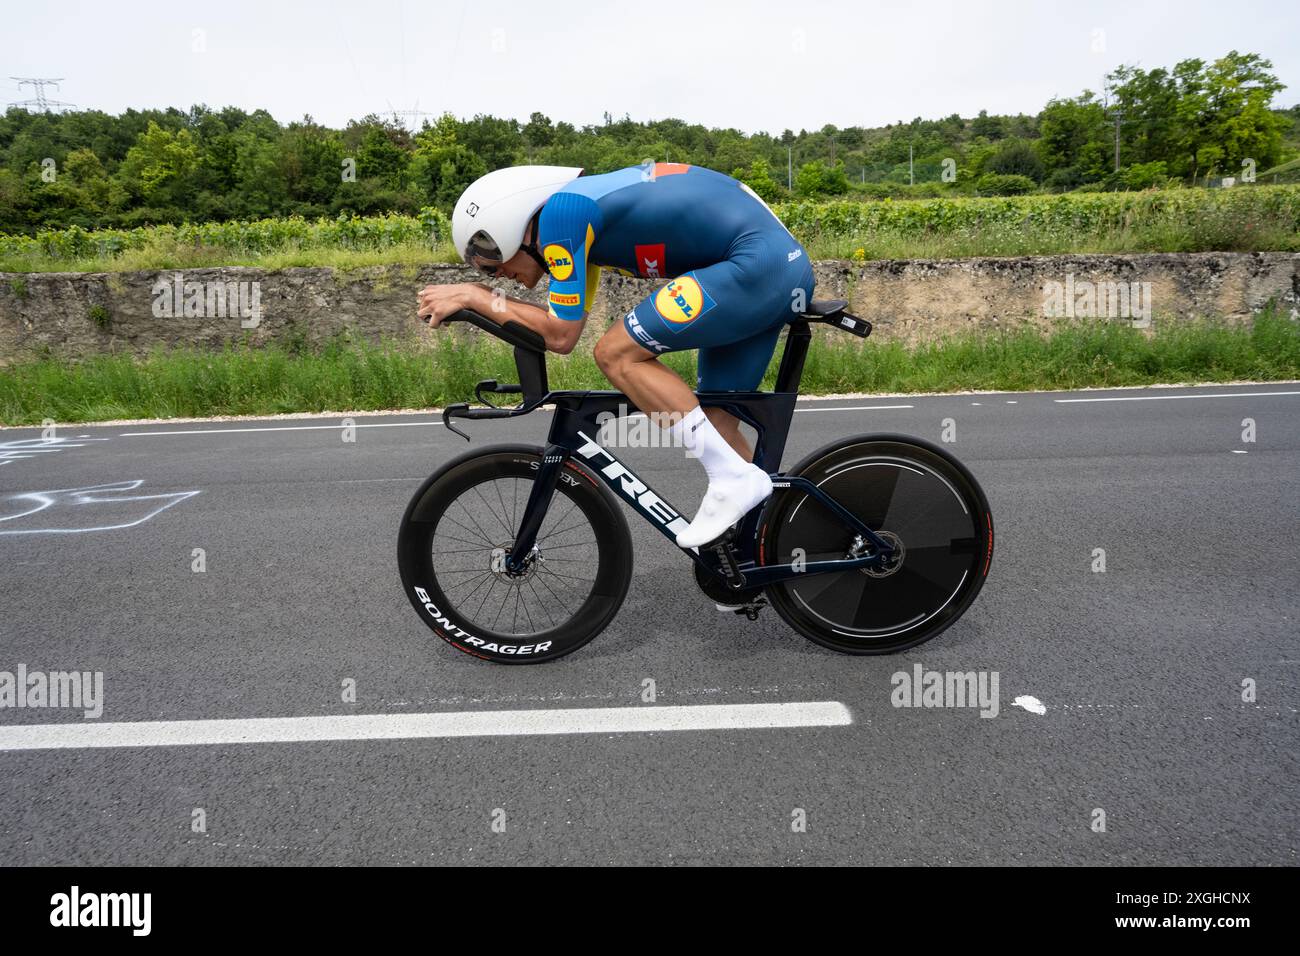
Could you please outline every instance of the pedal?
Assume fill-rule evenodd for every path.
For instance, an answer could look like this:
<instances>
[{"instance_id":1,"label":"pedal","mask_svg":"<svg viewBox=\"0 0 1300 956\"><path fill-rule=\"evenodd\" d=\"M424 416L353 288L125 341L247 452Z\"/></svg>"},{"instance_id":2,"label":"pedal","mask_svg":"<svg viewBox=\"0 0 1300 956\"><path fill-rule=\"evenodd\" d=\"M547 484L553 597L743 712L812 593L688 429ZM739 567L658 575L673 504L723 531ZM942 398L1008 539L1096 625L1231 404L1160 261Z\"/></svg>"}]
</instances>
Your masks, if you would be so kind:
<instances>
[{"instance_id":1,"label":"pedal","mask_svg":"<svg viewBox=\"0 0 1300 956\"><path fill-rule=\"evenodd\" d=\"M732 544L735 537L734 527L705 546L716 554L723 571L728 587L737 590L744 588L746 579L739 567Z\"/></svg>"},{"instance_id":2,"label":"pedal","mask_svg":"<svg viewBox=\"0 0 1300 956\"><path fill-rule=\"evenodd\" d=\"M743 615L751 622L756 620L760 610L768 604L767 599L761 595L751 602L734 609L734 613L738 615Z\"/></svg>"}]
</instances>

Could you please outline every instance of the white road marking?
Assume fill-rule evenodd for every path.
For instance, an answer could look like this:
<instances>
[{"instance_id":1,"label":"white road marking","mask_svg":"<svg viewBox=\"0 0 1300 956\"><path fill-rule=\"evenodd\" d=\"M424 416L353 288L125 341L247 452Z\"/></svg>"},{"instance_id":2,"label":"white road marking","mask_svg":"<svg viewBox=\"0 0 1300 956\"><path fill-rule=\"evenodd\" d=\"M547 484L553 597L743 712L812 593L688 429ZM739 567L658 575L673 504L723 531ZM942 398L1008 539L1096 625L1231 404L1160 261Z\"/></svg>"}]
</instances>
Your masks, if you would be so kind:
<instances>
[{"instance_id":1,"label":"white road marking","mask_svg":"<svg viewBox=\"0 0 1300 956\"><path fill-rule=\"evenodd\" d=\"M22 509L13 513L0 515L0 535L47 534L69 534L123 529L137 526L179 503L199 494L199 490L149 495L128 495L123 493L139 489L144 479L136 479L87 487L22 493L10 495L0 500L0 504L20 503L15 506ZM94 525L94 520L116 513L118 518L117 523ZM12 520L16 525L3 524Z\"/></svg>"},{"instance_id":2,"label":"white road marking","mask_svg":"<svg viewBox=\"0 0 1300 956\"><path fill-rule=\"evenodd\" d=\"M1089 403L1158 400L1224 398L1287 396L1300 395L1300 391L1279 391L1277 392L1198 394L1174 395L1134 396L1067 399L1054 399L1054 403Z\"/></svg>"},{"instance_id":3,"label":"white road marking","mask_svg":"<svg viewBox=\"0 0 1300 956\"><path fill-rule=\"evenodd\" d=\"M48 454L71 448L81 448L85 445L58 436L50 438L39 438L23 439L0 443L0 465L5 465L16 460L29 459L40 454ZM89 438L84 441L108 441L108 438Z\"/></svg>"},{"instance_id":4,"label":"white road marking","mask_svg":"<svg viewBox=\"0 0 1300 956\"><path fill-rule=\"evenodd\" d=\"M236 428L212 428L185 430L170 430L120 433L119 437L188 436L197 435L322 430L339 430L347 426L340 424L323 425L273 426ZM914 408L912 404L821 408L796 408L795 413L903 409ZM442 426L444 422L438 421L364 423L358 422L351 426L358 429L367 428ZM633 413L628 419L644 417L644 413Z\"/></svg>"},{"instance_id":5,"label":"white road marking","mask_svg":"<svg viewBox=\"0 0 1300 956\"><path fill-rule=\"evenodd\" d=\"M1046 714L1046 707L1037 698L1028 695L1016 696L1013 702L1013 706L1021 707L1029 712L1040 716Z\"/></svg>"},{"instance_id":6,"label":"white road marking","mask_svg":"<svg viewBox=\"0 0 1300 956\"><path fill-rule=\"evenodd\" d=\"M816 412L826 412L849 411L901 409L909 409L915 407L910 404L900 404L896 405L882 405L843 407L820 408L795 408L795 413Z\"/></svg>"},{"instance_id":7,"label":"white road marking","mask_svg":"<svg viewBox=\"0 0 1300 956\"><path fill-rule=\"evenodd\" d=\"M122 433L118 437L134 437L180 435L193 435L235 433L246 433L315 430L338 430L349 426L341 424L298 426L273 426L253 428L221 428L189 430L180 430ZM443 426L442 421L432 421L377 423L356 423L350 427L359 428L409 427L420 426Z\"/></svg>"},{"instance_id":8,"label":"white road marking","mask_svg":"<svg viewBox=\"0 0 1300 956\"><path fill-rule=\"evenodd\" d=\"M1232 453L1236 454L1240 454L1243 455L1249 453L1245 450L1232 450Z\"/></svg>"},{"instance_id":9,"label":"white road marking","mask_svg":"<svg viewBox=\"0 0 1300 956\"><path fill-rule=\"evenodd\" d=\"M853 722L848 708L839 701L750 704L659 706L299 717L102 723L87 722L0 727L0 751L309 742L343 740L381 740L461 737L754 729L846 726Z\"/></svg>"}]
</instances>

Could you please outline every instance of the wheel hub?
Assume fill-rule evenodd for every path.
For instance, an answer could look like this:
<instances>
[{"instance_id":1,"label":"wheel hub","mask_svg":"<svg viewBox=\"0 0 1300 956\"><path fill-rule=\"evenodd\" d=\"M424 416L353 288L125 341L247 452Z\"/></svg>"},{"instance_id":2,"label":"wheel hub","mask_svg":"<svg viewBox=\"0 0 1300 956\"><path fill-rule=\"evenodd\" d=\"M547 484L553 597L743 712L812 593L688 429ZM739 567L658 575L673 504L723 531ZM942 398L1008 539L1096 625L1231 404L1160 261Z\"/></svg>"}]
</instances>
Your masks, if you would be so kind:
<instances>
[{"instance_id":1,"label":"wheel hub","mask_svg":"<svg viewBox=\"0 0 1300 956\"><path fill-rule=\"evenodd\" d=\"M873 578L886 578L896 573L902 565L905 557L906 549L902 539L895 533L884 530L874 532L878 537L893 549L893 554L879 565L869 566L860 569L863 574ZM849 553L849 557L859 557L867 544L862 538L857 537Z\"/></svg>"},{"instance_id":2,"label":"wheel hub","mask_svg":"<svg viewBox=\"0 0 1300 956\"><path fill-rule=\"evenodd\" d=\"M524 558L524 566L522 571L512 571L506 562L511 552L510 545L503 545L493 549L490 558L490 569L497 578L504 583L516 586L522 585L541 565L544 560L539 548L535 546Z\"/></svg>"}]
</instances>

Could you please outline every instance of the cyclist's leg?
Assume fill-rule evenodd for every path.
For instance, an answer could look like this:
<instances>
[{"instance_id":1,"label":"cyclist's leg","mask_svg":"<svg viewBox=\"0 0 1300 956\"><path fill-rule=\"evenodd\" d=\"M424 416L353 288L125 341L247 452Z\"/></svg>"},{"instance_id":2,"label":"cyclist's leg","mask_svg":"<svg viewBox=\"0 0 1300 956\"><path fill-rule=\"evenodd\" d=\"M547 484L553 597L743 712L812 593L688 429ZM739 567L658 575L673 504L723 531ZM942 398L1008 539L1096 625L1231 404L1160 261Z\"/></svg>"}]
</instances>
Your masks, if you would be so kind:
<instances>
[{"instance_id":1,"label":"cyclist's leg","mask_svg":"<svg viewBox=\"0 0 1300 956\"><path fill-rule=\"evenodd\" d=\"M698 391L753 391L757 389L770 362L782 329L782 323L747 339L726 345L701 348L697 355ZM752 461L753 452L745 436L741 433L739 419L719 407L710 407L705 412L719 432L742 457Z\"/></svg>"},{"instance_id":2,"label":"cyclist's leg","mask_svg":"<svg viewBox=\"0 0 1300 956\"><path fill-rule=\"evenodd\" d=\"M771 493L770 477L750 462L751 454L734 426L726 425L730 438L721 433L690 391L657 357L668 351L715 348L749 343L734 355L745 355L744 380L729 376L715 379L706 373L701 386L746 391L760 380L791 304L811 293L811 273L806 257L787 232L778 236L756 235L740 245L731 259L678 277L640 303L598 342L595 358L605 374L648 414L670 412L685 416L671 428L692 456L699 458L709 476L709 491L691 526L677 537L683 547L700 546L720 534Z\"/></svg>"},{"instance_id":3,"label":"cyclist's leg","mask_svg":"<svg viewBox=\"0 0 1300 956\"><path fill-rule=\"evenodd\" d=\"M768 327L747 338L720 345L701 347L698 354L698 391L753 391L758 390L790 312L800 312L811 299L815 279L805 252L798 246L791 247L789 234L781 233L766 238L755 258L758 271L764 273L764 280L749 283L757 292L753 306L755 316L771 316ZM752 450L740 430L740 420L715 406L706 411L716 428L746 460L752 460Z\"/></svg>"},{"instance_id":4,"label":"cyclist's leg","mask_svg":"<svg viewBox=\"0 0 1300 956\"><path fill-rule=\"evenodd\" d=\"M594 358L604 374L617 389L625 393L640 410L651 416L660 416L665 427L681 418L699 403L692 390L675 372L657 360L657 353L647 350L629 335L623 322L615 322L599 339L594 350Z\"/></svg>"},{"instance_id":5,"label":"cyclist's leg","mask_svg":"<svg viewBox=\"0 0 1300 956\"><path fill-rule=\"evenodd\" d=\"M656 354L648 351L630 337L623 323L614 323L597 343L595 354L598 364L611 383L630 397L635 405L647 413L662 427L669 427L686 416L699 402L695 392L673 371L657 360ZM746 461L752 460L752 450L739 428L739 420L720 408L707 408L705 414L732 448ZM704 367L709 355L714 363L725 362L733 347L722 346L699 350L700 382L708 381ZM773 329L755 381L760 381L779 331ZM753 340L746 340L747 349L735 349L737 359L752 358L754 347ZM756 342L759 351L764 346Z\"/></svg>"},{"instance_id":6,"label":"cyclist's leg","mask_svg":"<svg viewBox=\"0 0 1300 956\"><path fill-rule=\"evenodd\" d=\"M729 260L676 277L637 305L620 323L615 323L596 344L595 358L605 375L647 414L665 413L668 425L700 406L694 392L677 374L656 359L667 352L699 349L702 363L711 349L732 347L757 335L766 335L772 323L772 310L755 301L753 276L747 276L749 261ZM751 455L731 416L712 409L707 417L728 431L728 440L747 461ZM709 376L701 364L699 388L744 389L735 376L718 371ZM736 348L721 354L736 357L746 350ZM766 359L757 358L763 365L754 381L760 380ZM772 344L779 330L772 330ZM746 367L756 364L751 357Z\"/></svg>"}]
</instances>

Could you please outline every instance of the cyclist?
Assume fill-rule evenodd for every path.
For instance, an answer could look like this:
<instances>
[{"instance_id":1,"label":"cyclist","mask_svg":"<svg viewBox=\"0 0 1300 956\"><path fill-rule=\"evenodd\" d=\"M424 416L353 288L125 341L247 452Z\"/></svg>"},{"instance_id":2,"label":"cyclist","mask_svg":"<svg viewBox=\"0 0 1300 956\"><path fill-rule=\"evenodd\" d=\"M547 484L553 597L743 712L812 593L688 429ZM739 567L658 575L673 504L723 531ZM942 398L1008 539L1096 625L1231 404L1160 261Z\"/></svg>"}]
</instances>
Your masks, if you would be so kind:
<instances>
[{"instance_id":1,"label":"cyclist","mask_svg":"<svg viewBox=\"0 0 1300 956\"><path fill-rule=\"evenodd\" d=\"M751 188L721 173L683 164L650 163L601 175L583 176L580 167L522 166L493 171L470 185L457 202L452 219L453 241L466 262L487 275L512 279L531 289L549 273L548 309L498 295L482 284L431 285L420 291L418 312L432 327L464 307L500 322L517 321L540 334L551 352L569 353L576 345L595 296L601 265L626 274L667 280L604 333L595 346L594 359L608 379L654 421L672 421L669 430L706 469L709 489L691 524L676 536L682 548L711 543L772 493L770 477L752 462L752 453L735 417L717 408L702 410L695 394L677 374L656 359L665 352L698 349L698 388L702 391L753 391L760 383L786 320L811 301L814 277L805 251Z\"/></svg>"}]
</instances>

